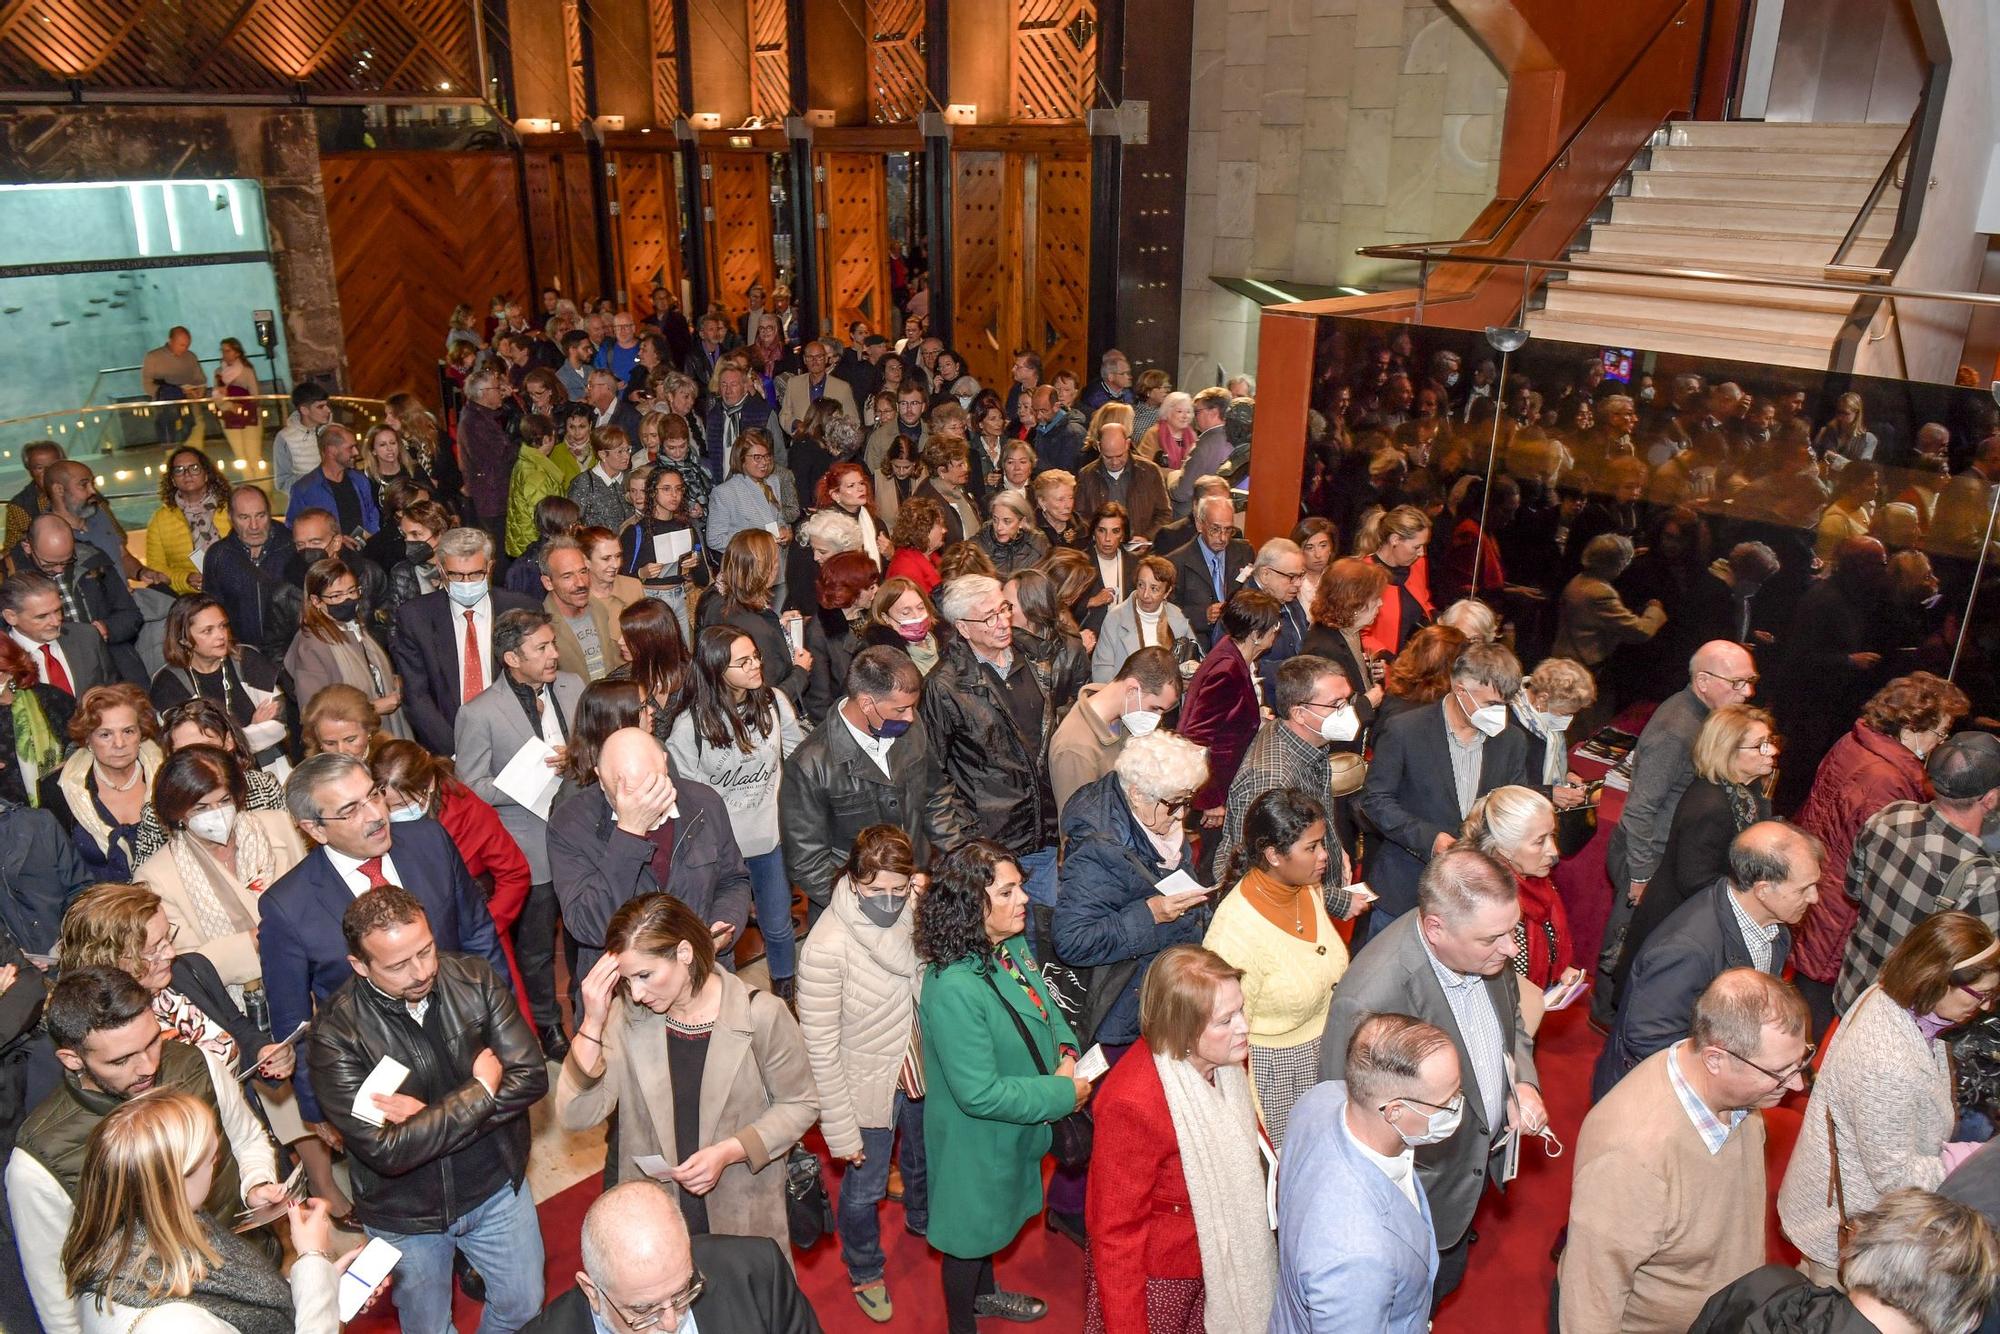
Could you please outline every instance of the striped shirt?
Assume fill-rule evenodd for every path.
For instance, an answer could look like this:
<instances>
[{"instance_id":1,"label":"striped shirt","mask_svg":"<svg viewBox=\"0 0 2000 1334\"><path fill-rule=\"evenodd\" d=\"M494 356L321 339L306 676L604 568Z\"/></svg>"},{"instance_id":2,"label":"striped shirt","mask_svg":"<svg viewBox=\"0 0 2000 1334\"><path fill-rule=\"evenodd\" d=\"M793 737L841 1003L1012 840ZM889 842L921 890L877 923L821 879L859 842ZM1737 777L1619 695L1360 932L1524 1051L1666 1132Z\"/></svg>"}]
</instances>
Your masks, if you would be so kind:
<instances>
[{"instance_id":1,"label":"striped shirt","mask_svg":"<svg viewBox=\"0 0 2000 1334\"><path fill-rule=\"evenodd\" d=\"M1670 1049L1666 1062L1670 1083L1676 1096L1711 1156L1719 1153L1734 1130L1748 1115L1748 1109L1733 1109L1727 1113L1728 1119L1726 1123L1715 1114L1685 1080L1680 1064L1680 1056L1684 1052L1693 1053L1684 1040Z\"/></svg>"},{"instance_id":2,"label":"striped shirt","mask_svg":"<svg viewBox=\"0 0 2000 1334\"><path fill-rule=\"evenodd\" d=\"M1487 979L1479 974L1462 974L1441 963L1425 939L1424 949L1463 1039L1470 1065L1483 1099L1486 1123L1496 1140L1505 1122L1504 1112L1508 1088L1504 1031L1485 984Z\"/></svg>"}]
</instances>

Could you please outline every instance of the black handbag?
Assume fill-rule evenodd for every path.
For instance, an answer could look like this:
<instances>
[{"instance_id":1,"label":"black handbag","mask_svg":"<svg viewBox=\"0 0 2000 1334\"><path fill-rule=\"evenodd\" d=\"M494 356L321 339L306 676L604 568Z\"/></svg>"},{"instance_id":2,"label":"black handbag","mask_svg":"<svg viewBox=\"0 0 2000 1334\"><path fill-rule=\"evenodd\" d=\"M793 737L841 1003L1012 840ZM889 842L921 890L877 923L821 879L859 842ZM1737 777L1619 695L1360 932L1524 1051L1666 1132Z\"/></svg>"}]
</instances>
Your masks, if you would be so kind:
<instances>
[{"instance_id":1,"label":"black handbag","mask_svg":"<svg viewBox=\"0 0 2000 1334\"><path fill-rule=\"evenodd\" d=\"M1080 1108L1051 1123L1052 1137L1051 1150L1059 1168L1073 1171L1084 1167L1090 1159L1094 1129L1088 1110ZM1051 1073L1041 1055L1039 1048L1017 1011L1008 1003L989 972L984 975L989 986L1018 1031L1038 1072L1045 1076Z\"/></svg>"},{"instance_id":2,"label":"black handbag","mask_svg":"<svg viewBox=\"0 0 2000 1334\"><path fill-rule=\"evenodd\" d=\"M818 1156L802 1145L796 1144L788 1151L786 1163L786 1199L790 1239L794 1249L807 1250L834 1230L834 1215L823 1178L823 1166Z\"/></svg>"}]
</instances>

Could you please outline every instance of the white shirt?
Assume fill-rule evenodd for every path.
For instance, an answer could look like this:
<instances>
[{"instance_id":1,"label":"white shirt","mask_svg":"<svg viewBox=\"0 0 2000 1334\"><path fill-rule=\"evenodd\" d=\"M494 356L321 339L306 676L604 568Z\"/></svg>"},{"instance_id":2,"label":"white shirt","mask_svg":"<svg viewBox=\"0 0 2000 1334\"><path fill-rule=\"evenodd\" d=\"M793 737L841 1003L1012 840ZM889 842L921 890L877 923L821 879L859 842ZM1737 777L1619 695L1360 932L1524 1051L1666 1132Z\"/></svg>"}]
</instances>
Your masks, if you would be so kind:
<instances>
[{"instance_id":1,"label":"white shirt","mask_svg":"<svg viewBox=\"0 0 2000 1334\"><path fill-rule=\"evenodd\" d=\"M862 751L875 763L886 777L889 773L889 755L895 743L895 738L875 738L853 724L843 710L836 710Z\"/></svg>"},{"instance_id":2,"label":"white shirt","mask_svg":"<svg viewBox=\"0 0 2000 1334\"><path fill-rule=\"evenodd\" d=\"M608 473L600 461L592 469L593 473L608 486L617 486L622 477Z\"/></svg>"},{"instance_id":3,"label":"white shirt","mask_svg":"<svg viewBox=\"0 0 2000 1334\"><path fill-rule=\"evenodd\" d=\"M10 630L9 634L16 643L25 650L35 666L42 684L52 684L49 676L48 661L43 652L44 647L48 648L67 674L73 691L77 684L74 670L58 642L52 642L46 645L28 637L17 630Z\"/></svg>"},{"instance_id":4,"label":"white shirt","mask_svg":"<svg viewBox=\"0 0 2000 1334\"><path fill-rule=\"evenodd\" d=\"M1114 601L1122 600L1128 591L1122 587L1122 576L1123 572L1122 553L1108 558L1099 553L1096 557L1101 583L1113 592Z\"/></svg>"},{"instance_id":5,"label":"white shirt","mask_svg":"<svg viewBox=\"0 0 2000 1334\"><path fill-rule=\"evenodd\" d=\"M1402 1153L1393 1156L1383 1155L1362 1141L1354 1133L1344 1113L1341 1119L1341 1128L1352 1146L1370 1163L1382 1171L1412 1205L1421 1212L1422 1207L1418 1199L1418 1187L1414 1162L1414 1151L1406 1146Z\"/></svg>"},{"instance_id":6,"label":"white shirt","mask_svg":"<svg viewBox=\"0 0 2000 1334\"><path fill-rule=\"evenodd\" d=\"M369 879L358 870L364 859L353 858L327 845L325 849L330 863L354 896L358 898L371 887ZM400 886L404 883L397 874L391 854L384 854L381 860L380 873L387 883Z\"/></svg>"}]
</instances>

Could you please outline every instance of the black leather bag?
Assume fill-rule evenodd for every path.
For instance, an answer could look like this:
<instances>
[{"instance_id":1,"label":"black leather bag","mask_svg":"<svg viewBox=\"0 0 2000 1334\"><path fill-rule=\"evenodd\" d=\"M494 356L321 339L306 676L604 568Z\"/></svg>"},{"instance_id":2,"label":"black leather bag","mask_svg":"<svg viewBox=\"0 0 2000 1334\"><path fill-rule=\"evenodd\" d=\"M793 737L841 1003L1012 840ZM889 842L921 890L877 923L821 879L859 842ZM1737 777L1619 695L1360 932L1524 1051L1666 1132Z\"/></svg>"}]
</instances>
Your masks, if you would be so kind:
<instances>
[{"instance_id":1,"label":"black leather bag","mask_svg":"<svg viewBox=\"0 0 2000 1334\"><path fill-rule=\"evenodd\" d=\"M1052 1152L1059 1167L1073 1171L1088 1164L1095 1132L1088 1110L1080 1108L1052 1123ZM1019 1013L1006 1001L989 971L985 978L1002 1008L1013 1022L1023 1041L1038 1072L1044 1075L1051 1074L1037 1046Z\"/></svg>"},{"instance_id":2,"label":"black leather bag","mask_svg":"<svg viewBox=\"0 0 2000 1334\"><path fill-rule=\"evenodd\" d=\"M834 1213L823 1178L823 1166L818 1156L801 1145L794 1145L788 1153L786 1163L786 1190L788 1222L791 1243L797 1250L808 1250L824 1237L834 1231Z\"/></svg>"}]
</instances>

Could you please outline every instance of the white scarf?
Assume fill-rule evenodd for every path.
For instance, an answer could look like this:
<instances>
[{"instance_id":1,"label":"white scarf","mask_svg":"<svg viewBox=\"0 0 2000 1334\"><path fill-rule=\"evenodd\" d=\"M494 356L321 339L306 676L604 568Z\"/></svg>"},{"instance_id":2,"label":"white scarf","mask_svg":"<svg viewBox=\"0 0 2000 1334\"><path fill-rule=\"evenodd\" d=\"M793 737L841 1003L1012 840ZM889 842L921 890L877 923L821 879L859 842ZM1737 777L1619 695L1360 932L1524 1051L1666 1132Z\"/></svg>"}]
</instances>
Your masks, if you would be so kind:
<instances>
[{"instance_id":1,"label":"white scarf","mask_svg":"<svg viewBox=\"0 0 2000 1334\"><path fill-rule=\"evenodd\" d=\"M1196 1230L1206 1293L1204 1323L1207 1334L1261 1334L1267 1327L1274 1298L1276 1257L1248 1074L1242 1067L1218 1067L1212 1085L1185 1060L1152 1053L1177 1139Z\"/></svg>"},{"instance_id":2,"label":"white scarf","mask_svg":"<svg viewBox=\"0 0 2000 1334\"><path fill-rule=\"evenodd\" d=\"M182 831L170 834L166 844L193 908L204 942L235 933L258 926L258 913L244 905L245 899L253 904L263 889L269 888L278 874L277 858L269 839L248 810L239 810L232 832L236 847L236 867L233 875L195 835ZM227 987L240 1006L243 988L241 983ZM230 894L236 902L225 902L223 895Z\"/></svg>"},{"instance_id":3,"label":"white scarf","mask_svg":"<svg viewBox=\"0 0 2000 1334\"><path fill-rule=\"evenodd\" d=\"M864 504L855 516L860 526L862 538L861 551L871 559L879 571L882 567L882 559L878 543L878 531L872 513Z\"/></svg>"}]
</instances>

